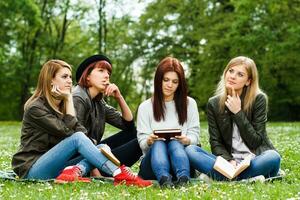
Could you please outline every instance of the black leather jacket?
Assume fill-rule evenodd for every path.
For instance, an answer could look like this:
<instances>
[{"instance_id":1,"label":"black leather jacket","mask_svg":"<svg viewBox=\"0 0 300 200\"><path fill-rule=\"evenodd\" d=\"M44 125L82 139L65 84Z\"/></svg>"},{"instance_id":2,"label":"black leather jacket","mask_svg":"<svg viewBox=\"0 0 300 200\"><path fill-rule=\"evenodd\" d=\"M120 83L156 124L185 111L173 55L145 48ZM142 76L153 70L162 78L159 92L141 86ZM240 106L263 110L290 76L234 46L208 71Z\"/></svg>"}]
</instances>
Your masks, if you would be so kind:
<instances>
[{"instance_id":1,"label":"black leather jacket","mask_svg":"<svg viewBox=\"0 0 300 200\"><path fill-rule=\"evenodd\" d=\"M110 106L105 102L103 98L99 98L95 97L94 99L91 98L89 92L86 88L82 88L82 87L78 85L73 89L73 94L74 106L76 111L76 115L78 120L87 130L87 135L94 143L99 144L101 140L104 133L105 127L105 123L109 123L113 126L123 130L135 129L134 121L127 121L123 119L121 113L114 108L115 107Z\"/></svg>"},{"instance_id":2,"label":"black leather jacket","mask_svg":"<svg viewBox=\"0 0 300 200\"><path fill-rule=\"evenodd\" d=\"M251 111L248 115L242 110L235 114L231 113L227 108L223 114L219 110L219 97L217 96L213 97L209 99L207 107L207 111L209 130L211 150L214 155L221 156L228 160L233 159L232 154L232 146L233 124L234 121L238 127L242 139L247 146L254 154L258 155L265 151L269 149L275 149L268 137L266 132L267 112L267 101L265 95L259 94L256 98L252 106ZM244 97L241 97L242 102Z\"/></svg>"}]
</instances>

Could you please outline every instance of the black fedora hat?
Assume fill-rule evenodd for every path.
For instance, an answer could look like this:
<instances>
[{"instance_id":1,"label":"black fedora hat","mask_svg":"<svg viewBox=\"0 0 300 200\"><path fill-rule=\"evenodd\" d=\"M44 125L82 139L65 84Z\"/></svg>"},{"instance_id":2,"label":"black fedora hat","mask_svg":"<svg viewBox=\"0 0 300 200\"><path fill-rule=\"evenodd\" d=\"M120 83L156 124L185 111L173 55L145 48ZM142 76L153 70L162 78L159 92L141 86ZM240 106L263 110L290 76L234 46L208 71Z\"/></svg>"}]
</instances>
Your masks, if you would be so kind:
<instances>
[{"instance_id":1,"label":"black fedora hat","mask_svg":"<svg viewBox=\"0 0 300 200\"><path fill-rule=\"evenodd\" d=\"M77 69L76 74L76 79L77 83L79 81L82 74L87 67L91 64L98 61L102 61L102 60L106 61L111 64L111 62L109 58L104 55L100 54L96 55L94 55L87 58L83 61L81 63Z\"/></svg>"}]
</instances>

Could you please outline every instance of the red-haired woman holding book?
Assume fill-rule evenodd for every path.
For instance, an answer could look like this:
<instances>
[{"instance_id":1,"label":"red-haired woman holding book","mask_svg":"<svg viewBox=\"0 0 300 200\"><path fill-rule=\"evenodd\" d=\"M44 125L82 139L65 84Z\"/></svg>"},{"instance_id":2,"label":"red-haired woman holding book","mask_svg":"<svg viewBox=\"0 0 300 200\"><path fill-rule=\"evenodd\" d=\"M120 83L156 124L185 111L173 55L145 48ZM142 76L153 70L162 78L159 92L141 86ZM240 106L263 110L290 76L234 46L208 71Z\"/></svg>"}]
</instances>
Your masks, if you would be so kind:
<instances>
[{"instance_id":1,"label":"red-haired woman holding book","mask_svg":"<svg viewBox=\"0 0 300 200\"><path fill-rule=\"evenodd\" d=\"M187 96L187 86L182 65L177 58L169 57L165 57L158 65L155 73L154 84L154 92L153 97L145 101L139 106L137 120L138 141L144 154L140 167L139 175L145 179L157 179L162 187L170 187L174 186L173 181L180 186L188 183L190 176L190 167L188 158L184 149L186 145L197 144L199 139L199 118L197 106L195 100ZM168 140L159 137L153 133L157 130L163 130L165 129L180 129L182 134Z\"/></svg>"}]
</instances>

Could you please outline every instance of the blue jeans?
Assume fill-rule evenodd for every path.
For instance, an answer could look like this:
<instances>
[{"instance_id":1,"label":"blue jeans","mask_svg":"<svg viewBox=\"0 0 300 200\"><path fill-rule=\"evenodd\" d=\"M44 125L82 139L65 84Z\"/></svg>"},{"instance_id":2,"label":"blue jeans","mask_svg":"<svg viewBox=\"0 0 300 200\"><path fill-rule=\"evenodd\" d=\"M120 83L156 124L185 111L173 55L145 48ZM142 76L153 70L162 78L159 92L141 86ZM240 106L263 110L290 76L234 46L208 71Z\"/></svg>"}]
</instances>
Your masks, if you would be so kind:
<instances>
[{"instance_id":1,"label":"blue jeans","mask_svg":"<svg viewBox=\"0 0 300 200\"><path fill-rule=\"evenodd\" d=\"M172 140L168 142L160 141L153 142L154 143L146 154L141 163L139 175L145 179L153 179L160 180L162 176L167 176L171 178L173 173L177 178L184 176L190 177L190 167L188 158L184 149L184 147L181 143L176 140Z\"/></svg>"},{"instance_id":2,"label":"blue jeans","mask_svg":"<svg viewBox=\"0 0 300 200\"><path fill-rule=\"evenodd\" d=\"M281 158L279 154L274 150L268 150L252 159L249 167L239 175L236 178L236 180L239 180L257 176L260 175L264 175L266 178L276 176L279 170ZM213 168L216 158L216 156L212 154L207 152L199 147L194 145L190 145L185 148L187 154L191 164L194 168L200 172L208 175L212 178L216 180L228 180L227 178L215 170Z\"/></svg>"},{"instance_id":3,"label":"blue jeans","mask_svg":"<svg viewBox=\"0 0 300 200\"><path fill-rule=\"evenodd\" d=\"M108 174L112 174L118 167L105 157L99 150L83 132L77 132L72 135L66 138L60 142L40 157L32 166L25 178L28 179L49 179L56 178L63 169L67 166L75 164L81 169L83 175L90 171L93 166L97 167ZM74 163L76 159L71 159L79 153L82 157L76 160L80 163Z\"/></svg>"}]
</instances>

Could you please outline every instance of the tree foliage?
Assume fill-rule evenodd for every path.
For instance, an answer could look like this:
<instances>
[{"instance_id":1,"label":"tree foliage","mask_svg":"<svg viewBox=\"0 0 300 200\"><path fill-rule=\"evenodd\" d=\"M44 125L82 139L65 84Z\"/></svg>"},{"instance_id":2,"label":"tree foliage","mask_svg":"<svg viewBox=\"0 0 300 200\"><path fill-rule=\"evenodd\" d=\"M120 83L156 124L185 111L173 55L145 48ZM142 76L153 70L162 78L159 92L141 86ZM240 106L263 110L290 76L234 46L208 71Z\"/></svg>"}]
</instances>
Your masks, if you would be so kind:
<instances>
[{"instance_id":1,"label":"tree foliage","mask_svg":"<svg viewBox=\"0 0 300 200\"><path fill-rule=\"evenodd\" d=\"M0 62L1 66L0 93L0 120L19 119L22 115L23 105L35 86L41 65L47 60L53 58L63 59L73 65L75 69L82 60L88 56L98 53L106 53L113 61L113 74L110 82L116 82L133 111L142 100L152 95L153 76L156 66L161 59L169 55L176 57L184 63L189 85L189 95L196 99L202 114L205 109L208 98L213 95L215 87L224 68L230 59L239 55L249 56L255 60L260 74L260 84L269 96L269 102L270 118L274 120L300 120L300 86L298 82L300 58L298 54L300 49L300 3L296 0L271 0L267 1L235 0L154 0L148 4L143 14L135 22L128 14L118 18L110 14L105 6L113 1L98 0L88 4L82 1L61 0L19 0L17 1L0 1ZM107 99L112 104L117 103L111 99Z\"/></svg>"},{"instance_id":2,"label":"tree foliage","mask_svg":"<svg viewBox=\"0 0 300 200\"><path fill-rule=\"evenodd\" d=\"M138 26L140 31L136 35L141 35L140 46L136 46L143 52L143 56L147 58L150 65L143 66L144 73L150 78L154 70L154 62L163 57L170 54L182 60L188 67L190 95L197 99L198 104L201 110L205 110L207 100L213 93L223 69L231 58L241 55L249 56L255 60L259 70L261 86L269 96L270 118L276 120L299 120L299 97L300 87L298 82L300 57L296 55L299 51L299 33L300 6L298 1L291 0L285 1L274 0L270 1L229 0L201 1L180 1L175 0L169 1L164 0L152 3L141 17Z\"/></svg>"}]
</instances>

